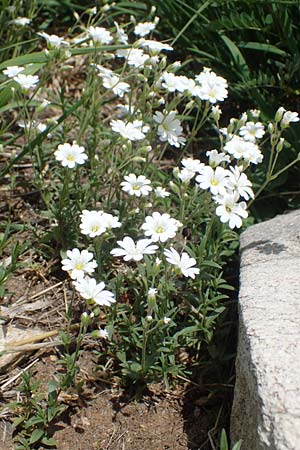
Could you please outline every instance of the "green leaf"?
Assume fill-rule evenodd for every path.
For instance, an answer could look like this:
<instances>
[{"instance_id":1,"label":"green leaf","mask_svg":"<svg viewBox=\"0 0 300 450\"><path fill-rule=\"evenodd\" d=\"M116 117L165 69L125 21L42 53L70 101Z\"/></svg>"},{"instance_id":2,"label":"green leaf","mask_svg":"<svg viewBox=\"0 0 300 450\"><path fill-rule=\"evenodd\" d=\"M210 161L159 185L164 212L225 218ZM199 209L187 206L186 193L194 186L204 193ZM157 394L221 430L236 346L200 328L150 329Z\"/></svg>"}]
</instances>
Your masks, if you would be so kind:
<instances>
[{"instance_id":1,"label":"green leaf","mask_svg":"<svg viewBox=\"0 0 300 450\"><path fill-rule=\"evenodd\" d=\"M223 34L219 34L225 45L226 45L230 52L234 63L240 70L239 71L242 76L243 79L249 79L250 77L249 69L247 65L246 61L243 56L236 44L233 41Z\"/></svg>"},{"instance_id":2,"label":"green leaf","mask_svg":"<svg viewBox=\"0 0 300 450\"><path fill-rule=\"evenodd\" d=\"M56 441L52 438L44 437L41 441L42 444L44 445L51 446L55 447L56 445Z\"/></svg>"},{"instance_id":3,"label":"green leaf","mask_svg":"<svg viewBox=\"0 0 300 450\"><path fill-rule=\"evenodd\" d=\"M54 380L50 380L48 383L48 394L53 392L57 390L59 386L58 382L57 382Z\"/></svg>"},{"instance_id":4,"label":"green leaf","mask_svg":"<svg viewBox=\"0 0 300 450\"><path fill-rule=\"evenodd\" d=\"M7 68L7 67L16 65L19 66L23 66L28 64L39 63L45 63L48 61L49 57L45 52L34 52L29 54L23 55L7 60L0 64L0 70Z\"/></svg>"},{"instance_id":5,"label":"green leaf","mask_svg":"<svg viewBox=\"0 0 300 450\"><path fill-rule=\"evenodd\" d=\"M228 443L226 433L224 429L222 429L221 436L220 446L220 450L228 450Z\"/></svg>"},{"instance_id":6,"label":"green leaf","mask_svg":"<svg viewBox=\"0 0 300 450\"><path fill-rule=\"evenodd\" d=\"M24 423L25 417L23 416L19 416L21 417L17 417L13 419L13 425L16 429L23 421Z\"/></svg>"},{"instance_id":7,"label":"green leaf","mask_svg":"<svg viewBox=\"0 0 300 450\"><path fill-rule=\"evenodd\" d=\"M35 429L31 435L30 439L29 444L33 444L37 442L41 439L44 434L44 430L42 429Z\"/></svg>"},{"instance_id":8,"label":"green leaf","mask_svg":"<svg viewBox=\"0 0 300 450\"><path fill-rule=\"evenodd\" d=\"M260 51L267 52L279 55L285 57L289 56L286 52L280 49L273 45L257 42L248 42L246 43L239 43L239 47L242 48Z\"/></svg>"},{"instance_id":9,"label":"green leaf","mask_svg":"<svg viewBox=\"0 0 300 450\"><path fill-rule=\"evenodd\" d=\"M233 446L232 450L240 450L241 448L242 442L241 440L239 441Z\"/></svg>"}]
</instances>

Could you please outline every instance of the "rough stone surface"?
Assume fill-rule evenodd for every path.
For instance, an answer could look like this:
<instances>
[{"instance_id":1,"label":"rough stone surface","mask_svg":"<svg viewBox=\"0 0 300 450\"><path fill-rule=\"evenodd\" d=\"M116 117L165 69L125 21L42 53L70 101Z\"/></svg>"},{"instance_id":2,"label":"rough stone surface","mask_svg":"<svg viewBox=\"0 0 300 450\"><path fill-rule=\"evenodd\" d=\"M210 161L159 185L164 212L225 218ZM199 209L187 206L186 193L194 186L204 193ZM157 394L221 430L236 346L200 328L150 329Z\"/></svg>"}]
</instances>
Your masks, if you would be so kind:
<instances>
[{"instance_id":1,"label":"rough stone surface","mask_svg":"<svg viewBox=\"0 0 300 450\"><path fill-rule=\"evenodd\" d=\"M231 435L233 442L243 438L242 450L300 450L300 212L299 210L250 227L241 235L241 261L239 307L239 340L236 367L237 377L231 422Z\"/></svg>"}]
</instances>

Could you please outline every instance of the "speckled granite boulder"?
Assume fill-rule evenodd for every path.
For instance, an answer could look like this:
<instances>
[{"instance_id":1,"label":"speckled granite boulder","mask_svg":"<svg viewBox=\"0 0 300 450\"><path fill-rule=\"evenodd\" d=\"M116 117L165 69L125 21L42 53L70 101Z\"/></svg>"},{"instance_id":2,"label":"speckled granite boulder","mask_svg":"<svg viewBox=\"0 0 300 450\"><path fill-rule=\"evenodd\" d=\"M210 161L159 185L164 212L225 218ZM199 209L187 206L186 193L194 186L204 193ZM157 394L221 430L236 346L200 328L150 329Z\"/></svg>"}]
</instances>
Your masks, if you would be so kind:
<instances>
[{"instance_id":1,"label":"speckled granite boulder","mask_svg":"<svg viewBox=\"0 0 300 450\"><path fill-rule=\"evenodd\" d=\"M300 211L298 210L250 227L241 235L241 261L239 307L239 341L236 365L237 377L231 421L231 435L233 442L243 438L242 450L300 450Z\"/></svg>"}]
</instances>

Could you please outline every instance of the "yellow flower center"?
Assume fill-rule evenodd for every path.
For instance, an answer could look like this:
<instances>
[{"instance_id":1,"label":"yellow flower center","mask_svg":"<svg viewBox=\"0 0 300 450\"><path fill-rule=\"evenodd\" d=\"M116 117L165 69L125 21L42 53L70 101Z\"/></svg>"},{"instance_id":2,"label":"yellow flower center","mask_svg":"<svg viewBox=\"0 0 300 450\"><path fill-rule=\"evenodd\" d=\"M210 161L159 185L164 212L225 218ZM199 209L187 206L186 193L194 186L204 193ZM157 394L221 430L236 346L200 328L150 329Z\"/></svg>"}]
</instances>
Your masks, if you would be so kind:
<instances>
[{"instance_id":1,"label":"yellow flower center","mask_svg":"<svg viewBox=\"0 0 300 450\"><path fill-rule=\"evenodd\" d=\"M66 159L71 162L73 162L75 159L73 155L72 154L68 154L67 158Z\"/></svg>"},{"instance_id":2,"label":"yellow flower center","mask_svg":"<svg viewBox=\"0 0 300 450\"><path fill-rule=\"evenodd\" d=\"M83 268L83 264L79 262L75 265L75 269L80 270L84 269Z\"/></svg>"},{"instance_id":3,"label":"yellow flower center","mask_svg":"<svg viewBox=\"0 0 300 450\"><path fill-rule=\"evenodd\" d=\"M163 226L158 226L155 231L156 231L156 233L160 234L164 232L165 230Z\"/></svg>"},{"instance_id":4,"label":"yellow flower center","mask_svg":"<svg viewBox=\"0 0 300 450\"><path fill-rule=\"evenodd\" d=\"M98 224L94 224L91 228L91 231L95 233L95 232L99 231L99 225Z\"/></svg>"}]
</instances>

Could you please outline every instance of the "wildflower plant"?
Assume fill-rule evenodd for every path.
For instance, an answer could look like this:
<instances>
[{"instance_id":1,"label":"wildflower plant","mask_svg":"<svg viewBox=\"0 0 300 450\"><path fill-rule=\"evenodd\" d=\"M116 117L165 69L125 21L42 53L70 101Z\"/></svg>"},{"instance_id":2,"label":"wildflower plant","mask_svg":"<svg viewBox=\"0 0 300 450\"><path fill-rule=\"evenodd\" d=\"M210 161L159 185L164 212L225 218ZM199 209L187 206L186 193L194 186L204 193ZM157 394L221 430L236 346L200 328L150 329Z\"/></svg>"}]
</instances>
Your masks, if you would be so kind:
<instances>
[{"instance_id":1,"label":"wildflower plant","mask_svg":"<svg viewBox=\"0 0 300 450\"><path fill-rule=\"evenodd\" d=\"M223 266L234 251L237 241L237 232L246 222L252 202L265 186L286 170L277 166L279 156L285 145L284 132L291 122L299 121L297 113L279 109L273 122L264 124L258 113L245 112L240 118L232 118L226 126L220 127L222 103L228 96L228 82L206 67L190 79L181 73L181 63L168 63L168 55L174 50L170 44L155 39L153 35L158 18L151 17L140 24L129 23L126 27L116 22L106 25L101 11L84 22L79 18L76 24L76 35L56 36L42 32L38 34L46 48L34 55L11 59L1 64L0 91L7 94L7 130L22 120L24 125L15 138L10 137L3 145L9 150L13 144L20 151L1 172L3 176L20 160L29 157L32 162L34 183L40 193L44 216L48 221L47 234L41 237L41 247L52 249L52 256L60 255L62 268L69 276L71 289L81 297L85 323L84 332L103 342L98 363L106 367L107 358L113 361L112 371L136 381L164 380L166 384L177 376L188 373L196 362L202 343L210 341L219 315L223 312L228 285L223 278ZM215 134L216 148L206 148L204 152L194 150L196 140L204 126ZM252 185L251 176L265 159L267 163L265 182L259 188ZM77 67L82 76L78 94L71 93L68 78ZM189 355L189 361L182 364L179 355L183 348ZM41 130L37 125L42 123L42 116L46 118L46 127Z\"/></svg>"}]
</instances>

